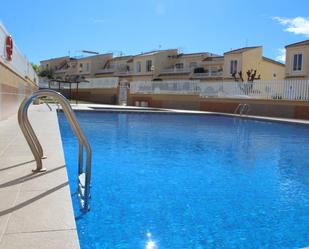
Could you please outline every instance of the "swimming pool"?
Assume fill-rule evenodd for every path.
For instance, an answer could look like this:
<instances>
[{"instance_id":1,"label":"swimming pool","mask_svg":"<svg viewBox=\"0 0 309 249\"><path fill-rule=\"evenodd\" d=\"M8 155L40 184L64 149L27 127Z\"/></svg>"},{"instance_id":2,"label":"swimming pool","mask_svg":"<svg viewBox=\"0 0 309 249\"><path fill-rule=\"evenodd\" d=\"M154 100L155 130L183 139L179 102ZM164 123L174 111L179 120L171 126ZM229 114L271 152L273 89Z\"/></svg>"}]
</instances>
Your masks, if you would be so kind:
<instances>
[{"instance_id":1,"label":"swimming pool","mask_svg":"<svg viewBox=\"0 0 309 249\"><path fill-rule=\"evenodd\" d=\"M63 114L59 112L59 121L72 194L74 209L80 242L82 249L121 248L171 249L196 248L299 248L309 246L309 127L303 125L258 121L211 115L136 114L132 113L76 112L77 117L91 144L93 151L91 199L91 211L84 215L79 212L79 205L76 195L77 154L78 148L76 140Z\"/></svg>"}]
</instances>

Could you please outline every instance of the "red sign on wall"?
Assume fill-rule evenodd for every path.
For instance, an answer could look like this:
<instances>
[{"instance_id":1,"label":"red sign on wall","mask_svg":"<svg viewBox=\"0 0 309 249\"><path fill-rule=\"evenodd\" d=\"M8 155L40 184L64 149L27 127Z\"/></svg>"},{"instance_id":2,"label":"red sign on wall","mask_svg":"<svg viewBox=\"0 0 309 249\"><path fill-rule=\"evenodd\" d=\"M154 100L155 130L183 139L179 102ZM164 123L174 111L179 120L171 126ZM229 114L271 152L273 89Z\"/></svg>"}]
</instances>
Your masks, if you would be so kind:
<instances>
[{"instance_id":1,"label":"red sign on wall","mask_svg":"<svg viewBox=\"0 0 309 249\"><path fill-rule=\"evenodd\" d=\"M6 58L9 62L10 61L12 60L13 52L13 40L11 36L7 36L6 39Z\"/></svg>"}]
</instances>

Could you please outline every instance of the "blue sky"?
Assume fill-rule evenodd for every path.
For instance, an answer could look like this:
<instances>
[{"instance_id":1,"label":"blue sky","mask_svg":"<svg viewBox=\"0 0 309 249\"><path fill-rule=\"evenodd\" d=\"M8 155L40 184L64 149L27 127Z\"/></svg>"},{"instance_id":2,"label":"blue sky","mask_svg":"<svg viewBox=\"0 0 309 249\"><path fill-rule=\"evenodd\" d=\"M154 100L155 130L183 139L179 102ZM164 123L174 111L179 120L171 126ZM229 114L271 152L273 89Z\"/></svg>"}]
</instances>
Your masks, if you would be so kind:
<instances>
[{"instance_id":1,"label":"blue sky","mask_svg":"<svg viewBox=\"0 0 309 249\"><path fill-rule=\"evenodd\" d=\"M206 51L221 54L229 50L245 46L264 45L264 55L279 60L280 51L285 45L302 40L309 39L309 0L261 0L257 1L233 0L133 0L107 0L62 0L44 1L12 0L1 2L1 10L0 19L12 34L16 44L28 57L32 61L37 63L41 60L66 55L70 52L71 56L79 55L80 50L92 50L102 53L107 52L122 53L128 55L156 49L179 48L184 52L195 52Z\"/></svg>"}]
</instances>

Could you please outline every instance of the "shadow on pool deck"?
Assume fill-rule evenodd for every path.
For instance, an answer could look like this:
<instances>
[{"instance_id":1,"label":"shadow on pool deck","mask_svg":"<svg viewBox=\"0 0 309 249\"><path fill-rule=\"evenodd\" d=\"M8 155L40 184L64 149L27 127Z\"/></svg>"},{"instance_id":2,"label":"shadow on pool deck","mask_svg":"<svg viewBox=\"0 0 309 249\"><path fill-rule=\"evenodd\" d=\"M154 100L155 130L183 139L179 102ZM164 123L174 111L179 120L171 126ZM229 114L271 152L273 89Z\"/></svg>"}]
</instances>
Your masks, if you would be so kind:
<instances>
[{"instance_id":1,"label":"shadow on pool deck","mask_svg":"<svg viewBox=\"0 0 309 249\"><path fill-rule=\"evenodd\" d=\"M44 104L38 106L32 106L29 111L29 117L41 143L45 154L47 155L47 159L43 160L43 164L47 171L43 173L34 174L31 170L35 168L36 164L29 148L22 134L19 129L16 115L0 122L0 225L0 249L34 248L47 249L79 249L79 245L72 205L71 197L59 129L56 112L54 111L50 112Z\"/></svg>"}]
</instances>

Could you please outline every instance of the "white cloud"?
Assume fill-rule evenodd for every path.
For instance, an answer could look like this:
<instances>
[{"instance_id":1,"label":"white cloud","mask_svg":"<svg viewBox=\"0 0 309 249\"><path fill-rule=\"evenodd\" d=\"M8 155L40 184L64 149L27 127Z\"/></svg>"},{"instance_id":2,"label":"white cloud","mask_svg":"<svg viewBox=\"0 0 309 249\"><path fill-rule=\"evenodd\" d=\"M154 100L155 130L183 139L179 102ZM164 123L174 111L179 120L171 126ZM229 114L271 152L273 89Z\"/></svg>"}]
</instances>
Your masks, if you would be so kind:
<instances>
[{"instance_id":1,"label":"white cloud","mask_svg":"<svg viewBox=\"0 0 309 249\"><path fill-rule=\"evenodd\" d=\"M286 56L286 50L284 48L280 48L279 50L278 48L278 55L276 56L276 60L281 61L279 62L284 62L285 64Z\"/></svg>"},{"instance_id":2,"label":"white cloud","mask_svg":"<svg viewBox=\"0 0 309 249\"><path fill-rule=\"evenodd\" d=\"M308 37L309 37L309 16L308 18L302 17L297 17L289 19L289 18L274 17L273 19L278 21L281 24L288 27L285 29L284 29L285 31L293 33L299 35L304 35Z\"/></svg>"}]
</instances>

